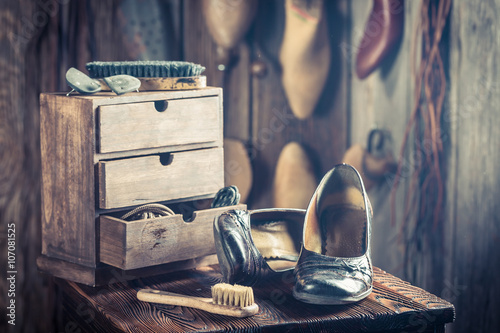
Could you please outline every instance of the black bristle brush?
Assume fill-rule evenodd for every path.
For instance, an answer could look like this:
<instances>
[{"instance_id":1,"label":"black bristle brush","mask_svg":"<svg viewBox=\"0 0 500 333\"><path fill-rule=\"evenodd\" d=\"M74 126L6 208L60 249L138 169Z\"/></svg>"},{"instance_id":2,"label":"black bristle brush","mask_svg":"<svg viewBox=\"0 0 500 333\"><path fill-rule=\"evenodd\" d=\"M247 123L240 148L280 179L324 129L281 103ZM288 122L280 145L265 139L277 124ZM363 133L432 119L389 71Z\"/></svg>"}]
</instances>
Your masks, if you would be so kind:
<instances>
[{"instance_id":1,"label":"black bristle brush","mask_svg":"<svg viewBox=\"0 0 500 333\"><path fill-rule=\"evenodd\" d=\"M102 78L110 76L123 74L138 77L146 77L150 78L155 77L194 77L199 76L205 69L205 67L191 62L175 61L124 61L108 62L96 61L85 64L91 78Z\"/></svg>"}]
</instances>

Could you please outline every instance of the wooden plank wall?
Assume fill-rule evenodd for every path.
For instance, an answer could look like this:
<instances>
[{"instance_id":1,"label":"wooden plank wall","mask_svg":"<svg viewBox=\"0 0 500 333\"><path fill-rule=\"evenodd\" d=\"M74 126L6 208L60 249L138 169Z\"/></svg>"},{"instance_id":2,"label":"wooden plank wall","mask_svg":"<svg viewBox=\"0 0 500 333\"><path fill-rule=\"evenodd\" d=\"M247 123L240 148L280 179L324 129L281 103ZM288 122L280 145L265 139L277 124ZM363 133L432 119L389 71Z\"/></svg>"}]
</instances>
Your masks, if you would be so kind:
<instances>
[{"instance_id":1,"label":"wooden plank wall","mask_svg":"<svg viewBox=\"0 0 500 333\"><path fill-rule=\"evenodd\" d=\"M445 290L454 301L457 311L457 321L453 328L458 332L492 332L500 329L500 285L496 278L500 271L500 175L498 167L500 162L500 120L499 116L500 94L500 28L499 24L500 0L479 1L455 0L453 6L450 48L450 78L451 84L449 110L450 114L449 121L451 129L451 144L449 170L449 210L448 223L451 235L448 246L450 252L445 263L448 269L448 285Z\"/></svg>"},{"instance_id":2,"label":"wooden plank wall","mask_svg":"<svg viewBox=\"0 0 500 333\"><path fill-rule=\"evenodd\" d=\"M342 48L353 51L345 54L351 59L350 66L352 78L351 82L350 125L350 144L360 143L366 146L367 138L369 131L374 128L386 129L391 133L393 141L393 149L396 157L402 142L405 128L412 108L414 84L410 78L411 68L411 57L410 52L413 27L420 14L418 1L407 2L405 9L405 24L403 37L399 50L390 55L380 68L364 80L359 80L355 73L354 61L357 47L361 39L366 21L371 8L365 0L356 0L351 2L351 12L352 18L350 43ZM392 182L388 180L371 189L369 194L374 210L374 217L372 229L372 255L375 265L398 276L402 274L403 247L397 240L401 223L391 226L390 193ZM402 198L406 188L404 178L398 192L398 206L402 205ZM403 210L398 209L397 214L399 217Z\"/></svg>"},{"instance_id":3,"label":"wooden plank wall","mask_svg":"<svg viewBox=\"0 0 500 333\"><path fill-rule=\"evenodd\" d=\"M10 84L1 86L2 117L0 122L1 156L0 200L1 266L6 267L6 239L7 223L15 222L18 233L18 268L16 326L8 326L7 332L22 331L54 332L56 326L63 329L67 323L59 322L59 294L49 278L40 276L37 271L35 261L40 252L40 192L39 105L38 96L40 92L67 90L64 75L68 67L84 68L86 62L93 60L132 60L123 40L120 17L115 13L120 1L46 1L39 2L10 0L0 11L2 28L0 37L1 49L0 65L2 81ZM256 182L250 199L253 208L272 206L271 185L277 159L283 146L291 140L302 142L317 163L318 178L332 166L340 161L346 145L347 129L348 86L342 83L348 82L347 60L335 46L348 36L348 1L328 2L327 14L330 24L333 62L325 92L315 115L307 121L299 121L292 116L281 87L278 54L284 22L284 1L261 1L255 23L246 39L237 49L238 61L231 70L224 72L217 71L216 47L206 29L200 8L200 0L170 0L172 7L178 14L174 24L179 43L171 48L184 59L206 65L209 84L225 87L225 137L241 139L249 149ZM258 59L267 67L267 74L263 77L252 75L252 65ZM283 130L266 135L276 118L284 123ZM7 285L2 277L0 289L6 295ZM12 45L11 36L21 37L17 46ZM0 327L6 327L6 317L2 315ZM4 309L6 298L0 297L0 306ZM41 7L48 2L51 7Z\"/></svg>"},{"instance_id":4,"label":"wooden plank wall","mask_svg":"<svg viewBox=\"0 0 500 333\"><path fill-rule=\"evenodd\" d=\"M348 1L325 2L330 34L330 40L332 51L330 71L323 93L314 114L306 120L301 121L291 117L282 132L277 131L268 138L267 133L280 113L292 114L282 91L279 68L271 65L277 62L279 49L283 32L284 18L283 1L260 1L262 14L258 17L253 49L254 57L266 63L269 70L265 78L254 78L252 84L252 150L254 158L254 173L259 180L255 182L250 203L252 208L272 207L272 182L279 153L285 144L291 141L297 141L303 145L315 166L318 180L334 165L340 162L347 143L347 122L348 88L344 83L349 81L346 58L342 56L337 46L348 36Z\"/></svg>"},{"instance_id":5,"label":"wooden plank wall","mask_svg":"<svg viewBox=\"0 0 500 333\"><path fill-rule=\"evenodd\" d=\"M449 77L444 123L448 134L442 138L444 145L449 148L447 155L447 194L444 243L443 250L424 256L414 283L450 301L455 305L457 313L456 323L447 326L447 332L496 332L500 326L500 286L495 281L496 274L500 273L500 251L497 245L500 233L499 209L500 179L497 166L500 158L500 120L496 117L500 95L500 75L498 61L500 50L500 30L497 23L500 4L499 0L481 1L454 0L450 15L451 33L444 46L449 48ZM420 1L406 1L404 38L400 49L395 57L385 62L382 68L363 81L356 79L352 65L350 139L352 143L365 141L369 129L376 126L388 129L393 135L395 152L399 152L404 131L413 103L414 82L411 78L411 40L420 12ZM389 187L385 185L372 190L369 194L373 204L375 217L373 227L372 249L374 264L398 276L403 276L403 247L396 240L399 225L393 227L390 222ZM353 0L351 7L352 28L351 43L358 45L370 8L364 0ZM405 182L398 191L398 197L402 196L405 186ZM399 205L396 213L401 216L402 210Z\"/></svg>"},{"instance_id":6,"label":"wooden plank wall","mask_svg":"<svg viewBox=\"0 0 500 333\"><path fill-rule=\"evenodd\" d=\"M0 13L0 130L0 283L0 308L6 309L8 288L5 277L7 264L7 223L15 223L16 229L16 325L8 325L3 309L0 318L0 332L53 332L60 317L57 306L60 302L59 293L50 279L39 274L35 262L41 251L40 182L39 94L43 92L68 90L64 78L67 68L72 67L83 69L92 56L104 60L125 60L127 56L123 46L121 32L117 29L118 19L114 14L118 1L113 0L97 1L3 1Z\"/></svg>"},{"instance_id":7,"label":"wooden plank wall","mask_svg":"<svg viewBox=\"0 0 500 333\"><path fill-rule=\"evenodd\" d=\"M316 163L318 178L340 159L347 145L366 141L367 132L374 126L389 129L393 136L395 152L399 149L411 106L414 87L410 74L410 43L419 12L419 1L406 1L404 38L400 49L374 74L362 82L355 77L349 48L359 43L371 3L361 0L328 2L332 49L332 72L320 108L310 120L302 121L293 118L286 102L279 78L278 54L284 20L283 0L260 2L256 21L245 40L238 48L239 61L227 74L217 71L216 48L204 25L198 0L173 1L182 20L176 20L180 38L179 53L184 59L206 64L209 84L225 87L225 136L243 140L249 149L256 182L249 201L251 209L271 206L271 184L277 158L282 147L292 139L304 144ZM58 315L54 304L59 303L57 291L48 279L37 275L35 260L40 251L40 230L38 94L42 91L65 90L64 71L71 66L82 68L88 60L123 60L128 58L117 27L118 19L114 14L119 1L61 1L47 21L33 25L34 15L45 11L35 1L5 1L0 12L0 77L2 81L0 96L0 267L6 267L6 224L14 220L18 233L17 327L8 327L10 331L54 331ZM500 88L498 18L500 0L455 0L451 13L450 66L450 81L446 111L450 116L449 128L448 183L445 251L433 255L441 258L445 277L436 283L431 264L423 267L417 284L454 303L457 308L457 322L449 327L453 332L488 332L500 328L499 313L500 287L495 281L500 255L497 244L500 236L500 214L498 202L500 183L496 166L500 164L500 124L496 115ZM390 225L389 204L389 187L387 183L369 192L375 211L372 252L375 265L402 277L402 245L396 241L397 228ZM284 129L270 137L264 137L276 112L289 121ZM268 73L262 77L251 74L254 61L263 61ZM14 35L22 38L20 48L14 48L10 38ZM3 268L0 292L5 296L7 289ZM0 307L4 307L6 298L0 296ZM0 327L7 323L2 315ZM403 185L397 197L402 197Z\"/></svg>"},{"instance_id":8,"label":"wooden plank wall","mask_svg":"<svg viewBox=\"0 0 500 333\"><path fill-rule=\"evenodd\" d=\"M327 13L331 32L332 64L325 90L315 114L309 119L301 121L294 117L287 103L281 84L278 56L283 33L284 21L284 1L260 1L254 24L246 38L235 50L238 60L234 67L224 72L217 71L216 45L212 40L204 24L200 1L190 0L184 2L184 34L183 51L185 60L203 63L207 68L206 73L209 84L224 87L224 137L242 140L248 148L255 180L248 202L251 208L272 207L272 182L279 153L285 144L291 141L297 141L305 147L317 167L317 177L319 178L334 165L340 162L347 143L347 120L348 86L341 83L348 82L347 58L342 56L340 49L335 47L348 37L347 20L348 1L327 2ZM259 61L267 70L267 74L261 76L252 74L252 65Z\"/></svg>"},{"instance_id":9,"label":"wooden plank wall","mask_svg":"<svg viewBox=\"0 0 500 333\"><path fill-rule=\"evenodd\" d=\"M40 30L33 22L33 15L36 11L35 3L30 1L11 1L6 4L2 3L0 43L0 73L1 79L0 110L1 114L0 129L0 213L0 245L1 289L0 305L1 309L0 326L7 332L30 330L35 331L49 331L53 324L55 295L48 292L50 288L50 281L38 278L35 260L41 249L40 228L40 189L39 184L40 170L38 96L38 82L41 78L38 69L39 63L34 51L36 46L33 42L39 37ZM15 223L16 237L16 254L15 269L17 269L15 295L15 326L7 325L6 307L9 300L7 296L9 288L6 280L7 270L7 224ZM25 322L34 322L33 327Z\"/></svg>"}]
</instances>

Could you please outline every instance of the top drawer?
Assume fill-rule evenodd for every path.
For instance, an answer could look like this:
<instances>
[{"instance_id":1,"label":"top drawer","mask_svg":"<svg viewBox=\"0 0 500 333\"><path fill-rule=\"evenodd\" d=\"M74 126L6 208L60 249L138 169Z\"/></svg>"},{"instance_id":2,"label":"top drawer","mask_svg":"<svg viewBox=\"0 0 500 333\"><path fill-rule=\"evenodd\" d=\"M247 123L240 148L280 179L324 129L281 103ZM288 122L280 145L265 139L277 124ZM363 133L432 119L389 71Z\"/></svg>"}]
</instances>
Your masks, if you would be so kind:
<instances>
[{"instance_id":1,"label":"top drawer","mask_svg":"<svg viewBox=\"0 0 500 333\"><path fill-rule=\"evenodd\" d=\"M215 147L222 132L220 114L220 105L218 95L209 97L165 100L127 104L100 106L98 110L97 123L97 152L102 153L151 148L213 142Z\"/></svg>"}]
</instances>

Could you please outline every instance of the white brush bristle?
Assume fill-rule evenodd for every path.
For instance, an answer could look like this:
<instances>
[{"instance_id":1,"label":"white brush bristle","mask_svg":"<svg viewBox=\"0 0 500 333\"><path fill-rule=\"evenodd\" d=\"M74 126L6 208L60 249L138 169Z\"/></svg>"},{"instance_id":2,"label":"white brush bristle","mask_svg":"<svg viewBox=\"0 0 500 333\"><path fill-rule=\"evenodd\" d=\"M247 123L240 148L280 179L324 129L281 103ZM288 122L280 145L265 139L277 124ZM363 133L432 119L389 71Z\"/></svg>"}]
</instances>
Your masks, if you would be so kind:
<instances>
[{"instance_id":1,"label":"white brush bristle","mask_svg":"<svg viewBox=\"0 0 500 333\"><path fill-rule=\"evenodd\" d=\"M253 289L249 287L237 285L233 285L225 283L220 283L215 285L211 287L212 293L213 304L232 306L239 307L243 308L254 304L254 298Z\"/></svg>"}]
</instances>

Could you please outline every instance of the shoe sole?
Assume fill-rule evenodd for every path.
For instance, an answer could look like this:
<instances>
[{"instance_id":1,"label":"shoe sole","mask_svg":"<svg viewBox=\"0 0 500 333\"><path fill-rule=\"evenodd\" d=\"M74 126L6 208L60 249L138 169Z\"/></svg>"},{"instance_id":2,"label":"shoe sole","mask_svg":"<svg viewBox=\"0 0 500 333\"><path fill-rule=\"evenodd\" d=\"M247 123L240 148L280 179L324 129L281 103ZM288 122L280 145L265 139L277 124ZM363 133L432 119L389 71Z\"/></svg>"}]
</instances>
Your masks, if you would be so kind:
<instances>
[{"instance_id":1,"label":"shoe sole","mask_svg":"<svg viewBox=\"0 0 500 333\"><path fill-rule=\"evenodd\" d=\"M372 288L363 293L358 296L354 297L347 297L343 298L333 297L318 296L296 292L295 287L294 287L292 292L295 299L305 303L320 305L337 305L353 303L360 301L368 296L372 292Z\"/></svg>"}]
</instances>

